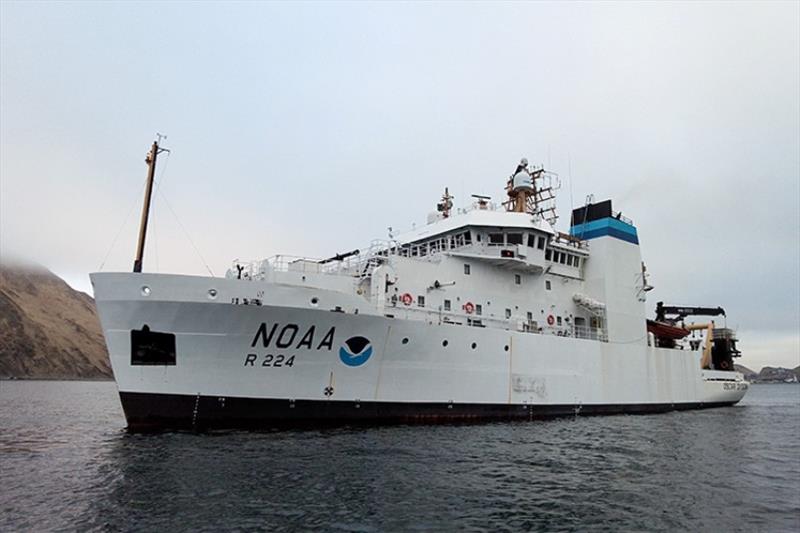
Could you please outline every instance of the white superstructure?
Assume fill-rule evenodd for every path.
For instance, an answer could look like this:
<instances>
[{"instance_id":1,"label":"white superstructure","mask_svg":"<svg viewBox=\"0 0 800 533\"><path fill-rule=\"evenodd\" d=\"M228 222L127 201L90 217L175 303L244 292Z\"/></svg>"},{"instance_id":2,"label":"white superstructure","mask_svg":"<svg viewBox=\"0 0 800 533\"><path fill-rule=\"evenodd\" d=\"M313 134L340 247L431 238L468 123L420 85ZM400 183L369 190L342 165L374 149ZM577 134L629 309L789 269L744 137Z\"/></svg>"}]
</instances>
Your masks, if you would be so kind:
<instances>
[{"instance_id":1,"label":"white superstructure","mask_svg":"<svg viewBox=\"0 0 800 533\"><path fill-rule=\"evenodd\" d=\"M645 299L649 288L633 223L612 211L610 201L587 205L574 211L569 234L555 231L548 173L521 164L507 184L508 200L500 209L481 196L471 208L454 211L448 192L426 225L387 241L376 241L367 249L322 260L279 256L268 260L237 264L222 278L139 273L100 273L91 275L98 308L128 424L133 430L154 427L260 427L286 423L338 423L356 421L430 421L487 418L527 419L578 414L644 413L735 404L749 387L740 373L731 371L735 345L715 334L713 324L698 326L645 320Z\"/></svg>"}]
</instances>

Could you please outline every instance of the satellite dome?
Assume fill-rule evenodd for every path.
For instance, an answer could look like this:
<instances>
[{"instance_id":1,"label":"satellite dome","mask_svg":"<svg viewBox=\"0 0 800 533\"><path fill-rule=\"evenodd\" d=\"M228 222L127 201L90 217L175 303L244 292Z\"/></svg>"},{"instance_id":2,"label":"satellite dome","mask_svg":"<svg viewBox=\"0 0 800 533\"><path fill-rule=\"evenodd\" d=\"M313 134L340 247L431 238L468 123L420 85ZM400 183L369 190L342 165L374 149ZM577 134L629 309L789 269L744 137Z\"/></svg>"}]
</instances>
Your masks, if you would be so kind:
<instances>
[{"instance_id":1,"label":"satellite dome","mask_svg":"<svg viewBox=\"0 0 800 533\"><path fill-rule=\"evenodd\" d=\"M521 171L514 175L513 180L512 191L515 192L524 191L529 192L533 192L533 184L531 176L527 172Z\"/></svg>"}]
</instances>

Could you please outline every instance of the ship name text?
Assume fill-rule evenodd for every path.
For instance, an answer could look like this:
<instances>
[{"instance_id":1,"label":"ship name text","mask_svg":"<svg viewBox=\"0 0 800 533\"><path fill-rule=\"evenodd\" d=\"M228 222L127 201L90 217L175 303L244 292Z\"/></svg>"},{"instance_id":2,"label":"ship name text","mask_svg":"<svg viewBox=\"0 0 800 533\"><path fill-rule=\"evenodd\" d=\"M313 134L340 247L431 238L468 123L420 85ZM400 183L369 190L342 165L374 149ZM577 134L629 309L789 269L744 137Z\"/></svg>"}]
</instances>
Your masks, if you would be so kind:
<instances>
[{"instance_id":1,"label":"ship name text","mask_svg":"<svg viewBox=\"0 0 800 533\"><path fill-rule=\"evenodd\" d=\"M332 350L335 333L335 327L330 327L322 337L318 337L324 330L317 332L317 327L313 325L304 330L297 324L290 323L283 325L274 323L270 326L262 322L256 332L251 344L251 348L261 347L267 349L273 348L283 350L321 350L325 349ZM268 353L261 357L253 353L248 353L245 357L244 366L283 367L293 367L296 354L278 354Z\"/></svg>"}]
</instances>

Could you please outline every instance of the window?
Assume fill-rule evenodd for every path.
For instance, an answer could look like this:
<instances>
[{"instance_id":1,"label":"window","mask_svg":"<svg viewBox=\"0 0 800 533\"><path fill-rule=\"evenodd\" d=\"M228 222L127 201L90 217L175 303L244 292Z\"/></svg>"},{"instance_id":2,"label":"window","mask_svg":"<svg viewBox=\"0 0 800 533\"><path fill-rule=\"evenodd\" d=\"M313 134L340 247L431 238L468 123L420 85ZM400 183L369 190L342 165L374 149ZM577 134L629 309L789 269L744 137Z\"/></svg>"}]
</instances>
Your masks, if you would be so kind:
<instances>
[{"instance_id":1,"label":"window","mask_svg":"<svg viewBox=\"0 0 800 533\"><path fill-rule=\"evenodd\" d=\"M506 319L510 319L511 317L511 309L507 309L509 308L505 309L505 315Z\"/></svg>"},{"instance_id":2,"label":"window","mask_svg":"<svg viewBox=\"0 0 800 533\"><path fill-rule=\"evenodd\" d=\"M529 311L526 316L528 321L532 321L533 319L533 313Z\"/></svg>"},{"instance_id":3,"label":"window","mask_svg":"<svg viewBox=\"0 0 800 533\"><path fill-rule=\"evenodd\" d=\"M475 312L478 316L482 315L482 306L481 304L477 304L475 307Z\"/></svg>"},{"instance_id":4,"label":"window","mask_svg":"<svg viewBox=\"0 0 800 533\"><path fill-rule=\"evenodd\" d=\"M572 255L568 255L567 258L567 264L568 266L572 266L573 262L573 257Z\"/></svg>"},{"instance_id":5,"label":"window","mask_svg":"<svg viewBox=\"0 0 800 533\"><path fill-rule=\"evenodd\" d=\"M471 235L469 231L463 233L464 243L464 244L468 245L471 244ZM479 236L478 235L478 240L480 240Z\"/></svg>"},{"instance_id":6,"label":"window","mask_svg":"<svg viewBox=\"0 0 800 533\"><path fill-rule=\"evenodd\" d=\"M535 245L536 237L532 234L528 234L527 245L529 247L533 248Z\"/></svg>"},{"instance_id":7,"label":"window","mask_svg":"<svg viewBox=\"0 0 800 533\"><path fill-rule=\"evenodd\" d=\"M446 299L444 301L444 310L446 311L450 311L451 309L451 301Z\"/></svg>"},{"instance_id":8,"label":"window","mask_svg":"<svg viewBox=\"0 0 800 533\"><path fill-rule=\"evenodd\" d=\"M562 318L561 316L557 316L557 325L560 326L562 325Z\"/></svg>"},{"instance_id":9,"label":"window","mask_svg":"<svg viewBox=\"0 0 800 533\"><path fill-rule=\"evenodd\" d=\"M425 297L421 295L419 295L417 301L419 307L424 307L425 305Z\"/></svg>"},{"instance_id":10,"label":"window","mask_svg":"<svg viewBox=\"0 0 800 533\"><path fill-rule=\"evenodd\" d=\"M551 261L552 257L552 253L551 249L547 249L545 253L545 257L547 261Z\"/></svg>"},{"instance_id":11,"label":"window","mask_svg":"<svg viewBox=\"0 0 800 533\"><path fill-rule=\"evenodd\" d=\"M522 233L509 233L507 236L507 244L521 245L523 242L523 237Z\"/></svg>"},{"instance_id":12,"label":"window","mask_svg":"<svg viewBox=\"0 0 800 533\"><path fill-rule=\"evenodd\" d=\"M562 253L559 254L559 261L561 264L565 264L566 262L566 254L562 252Z\"/></svg>"},{"instance_id":13,"label":"window","mask_svg":"<svg viewBox=\"0 0 800 533\"><path fill-rule=\"evenodd\" d=\"M503 233L489 233L489 244L492 245L503 245L504 243L504 237Z\"/></svg>"},{"instance_id":14,"label":"window","mask_svg":"<svg viewBox=\"0 0 800 533\"><path fill-rule=\"evenodd\" d=\"M577 255L574 259L574 266L577 268L581 267L580 266L580 259Z\"/></svg>"},{"instance_id":15,"label":"window","mask_svg":"<svg viewBox=\"0 0 800 533\"><path fill-rule=\"evenodd\" d=\"M470 275L470 265L468 264L464 264L464 274L466 275Z\"/></svg>"},{"instance_id":16,"label":"window","mask_svg":"<svg viewBox=\"0 0 800 533\"><path fill-rule=\"evenodd\" d=\"M551 282L550 280L546 280L545 284L546 288L546 290L551 290Z\"/></svg>"},{"instance_id":17,"label":"window","mask_svg":"<svg viewBox=\"0 0 800 533\"><path fill-rule=\"evenodd\" d=\"M521 275L519 274L515 274L515 284L520 285L521 285Z\"/></svg>"},{"instance_id":18,"label":"window","mask_svg":"<svg viewBox=\"0 0 800 533\"><path fill-rule=\"evenodd\" d=\"M543 249L545 248L546 240L544 236L539 236L538 239L538 243L537 245L538 249Z\"/></svg>"}]
</instances>

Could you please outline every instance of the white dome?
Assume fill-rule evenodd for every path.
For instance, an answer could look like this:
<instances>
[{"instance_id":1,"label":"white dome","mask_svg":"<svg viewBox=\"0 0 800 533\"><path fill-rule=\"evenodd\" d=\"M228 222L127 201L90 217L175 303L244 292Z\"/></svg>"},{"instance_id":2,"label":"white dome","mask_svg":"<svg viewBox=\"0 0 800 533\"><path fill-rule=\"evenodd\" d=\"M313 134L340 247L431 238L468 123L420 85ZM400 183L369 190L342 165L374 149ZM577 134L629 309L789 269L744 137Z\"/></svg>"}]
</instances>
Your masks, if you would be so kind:
<instances>
[{"instance_id":1,"label":"white dome","mask_svg":"<svg viewBox=\"0 0 800 533\"><path fill-rule=\"evenodd\" d=\"M524 191L529 192L533 192L533 184L531 176L528 173L520 171L522 172L517 173L513 178L512 190L515 192Z\"/></svg>"}]
</instances>

